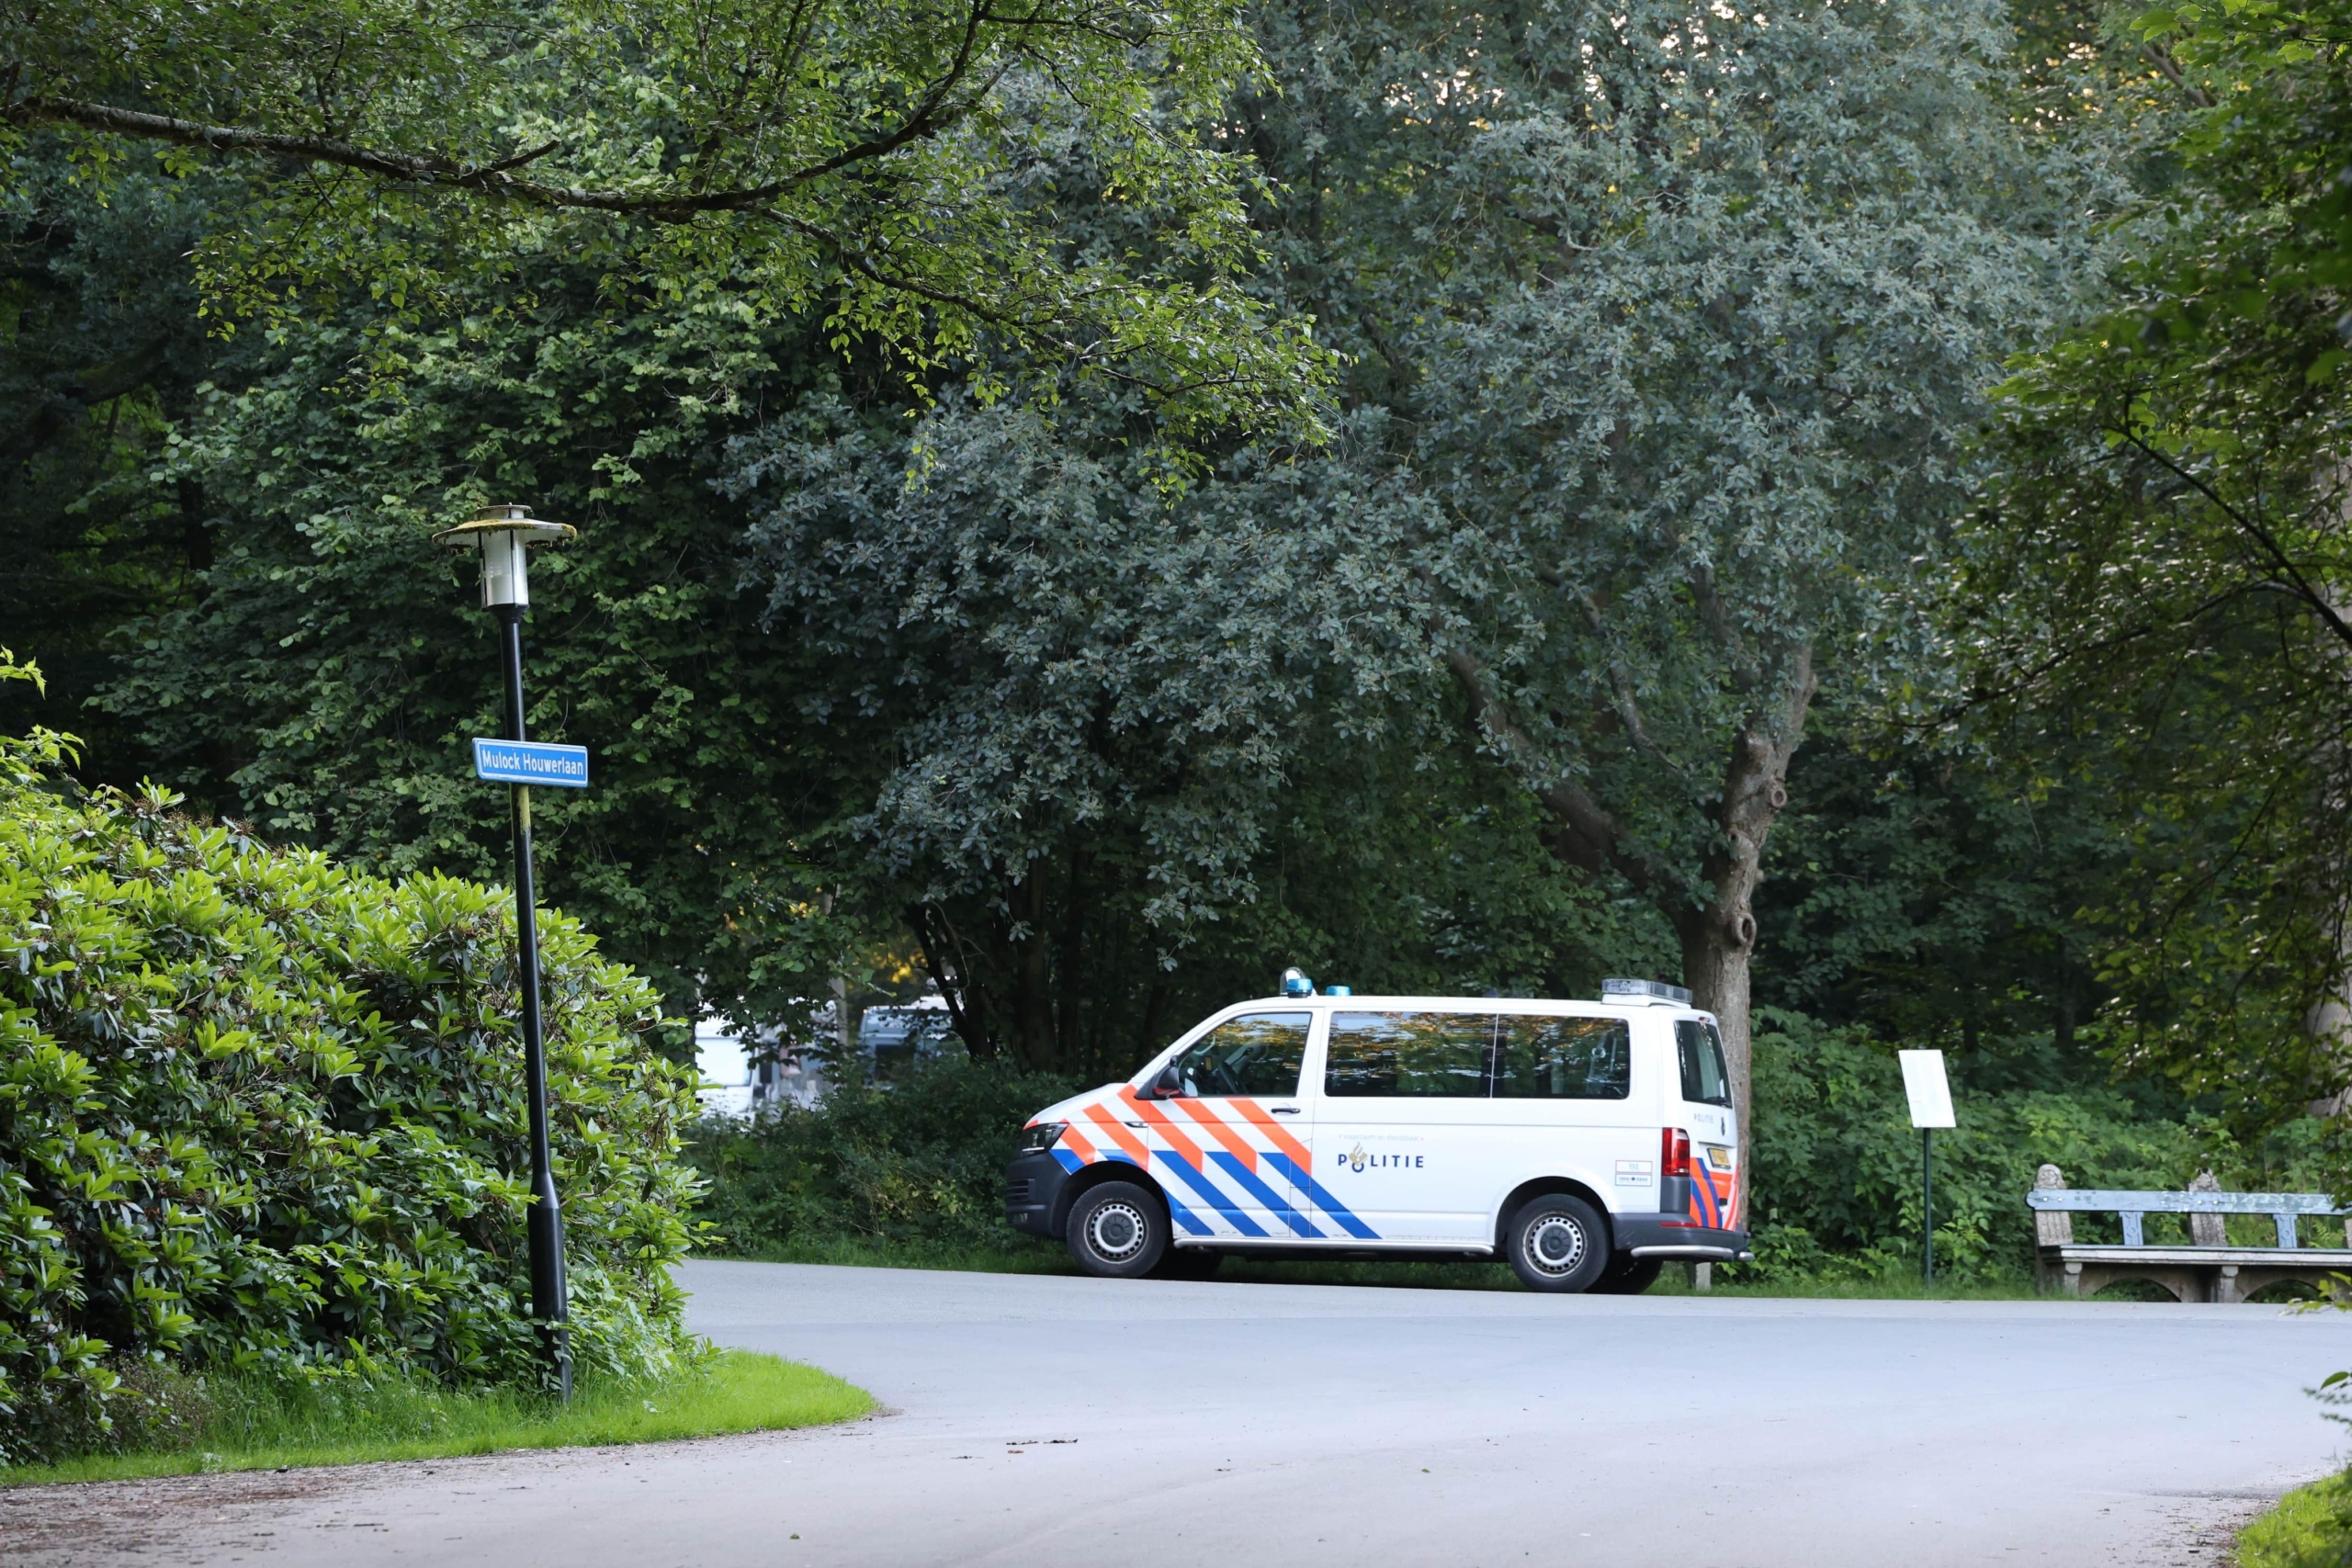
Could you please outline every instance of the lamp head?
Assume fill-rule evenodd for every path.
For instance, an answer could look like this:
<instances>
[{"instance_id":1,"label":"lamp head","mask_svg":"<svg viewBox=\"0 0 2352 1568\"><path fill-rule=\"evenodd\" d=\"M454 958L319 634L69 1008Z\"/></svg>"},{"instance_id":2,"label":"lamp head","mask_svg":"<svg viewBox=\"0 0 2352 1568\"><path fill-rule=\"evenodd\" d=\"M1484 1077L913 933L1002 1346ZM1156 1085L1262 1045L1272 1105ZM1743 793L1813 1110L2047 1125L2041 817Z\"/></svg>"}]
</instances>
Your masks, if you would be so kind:
<instances>
[{"instance_id":1,"label":"lamp head","mask_svg":"<svg viewBox=\"0 0 2352 1568\"><path fill-rule=\"evenodd\" d=\"M526 551L531 547L576 538L577 529L572 525L531 518L526 505L500 503L481 507L473 521L434 534L434 540L453 548L478 550L481 560L482 606L528 605Z\"/></svg>"}]
</instances>

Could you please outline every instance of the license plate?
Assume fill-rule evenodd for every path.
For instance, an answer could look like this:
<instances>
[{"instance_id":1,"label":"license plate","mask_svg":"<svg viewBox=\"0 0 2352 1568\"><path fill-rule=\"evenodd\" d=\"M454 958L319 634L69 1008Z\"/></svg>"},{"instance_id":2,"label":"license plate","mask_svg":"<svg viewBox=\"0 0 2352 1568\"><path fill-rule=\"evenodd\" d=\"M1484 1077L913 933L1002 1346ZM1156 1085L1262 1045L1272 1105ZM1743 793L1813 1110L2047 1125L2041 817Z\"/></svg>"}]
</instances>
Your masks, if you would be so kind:
<instances>
[{"instance_id":1,"label":"license plate","mask_svg":"<svg viewBox=\"0 0 2352 1568\"><path fill-rule=\"evenodd\" d=\"M1734 1150L1728 1146L1705 1145L1705 1156L1710 1168L1717 1170L1729 1171L1734 1165Z\"/></svg>"}]
</instances>

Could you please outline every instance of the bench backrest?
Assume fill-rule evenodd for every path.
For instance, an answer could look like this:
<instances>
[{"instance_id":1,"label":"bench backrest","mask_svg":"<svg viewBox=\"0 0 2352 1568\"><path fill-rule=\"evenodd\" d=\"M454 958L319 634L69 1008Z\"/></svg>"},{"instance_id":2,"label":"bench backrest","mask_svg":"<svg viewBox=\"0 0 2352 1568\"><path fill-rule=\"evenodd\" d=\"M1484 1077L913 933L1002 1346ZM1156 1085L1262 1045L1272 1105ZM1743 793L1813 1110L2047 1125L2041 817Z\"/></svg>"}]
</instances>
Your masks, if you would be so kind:
<instances>
[{"instance_id":1,"label":"bench backrest","mask_svg":"<svg viewBox=\"0 0 2352 1568\"><path fill-rule=\"evenodd\" d=\"M2296 1220L2299 1215L2332 1217L2352 1214L2325 1193L2244 1193L2199 1190L2179 1191L2137 1191L2037 1187L2027 1193L2028 1206L2037 1211L2117 1213L2121 1220L2125 1246L2143 1246L2143 1216L2149 1213L2265 1213L2272 1216L2279 1247L2296 1247Z\"/></svg>"}]
</instances>

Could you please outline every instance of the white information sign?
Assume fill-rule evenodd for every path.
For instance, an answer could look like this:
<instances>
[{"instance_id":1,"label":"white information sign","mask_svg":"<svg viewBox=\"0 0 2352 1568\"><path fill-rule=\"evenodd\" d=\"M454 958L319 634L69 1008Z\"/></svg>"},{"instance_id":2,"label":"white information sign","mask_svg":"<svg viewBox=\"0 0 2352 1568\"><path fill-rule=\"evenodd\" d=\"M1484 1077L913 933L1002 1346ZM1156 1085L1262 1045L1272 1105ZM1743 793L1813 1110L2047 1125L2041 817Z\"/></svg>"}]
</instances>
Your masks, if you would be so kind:
<instances>
[{"instance_id":1,"label":"white information sign","mask_svg":"<svg viewBox=\"0 0 2352 1568\"><path fill-rule=\"evenodd\" d=\"M1954 1128L1956 1123L1942 1054L1939 1050L1904 1050L1899 1055L1913 1126L1919 1128Z\"/></svg>"}]
</instances>

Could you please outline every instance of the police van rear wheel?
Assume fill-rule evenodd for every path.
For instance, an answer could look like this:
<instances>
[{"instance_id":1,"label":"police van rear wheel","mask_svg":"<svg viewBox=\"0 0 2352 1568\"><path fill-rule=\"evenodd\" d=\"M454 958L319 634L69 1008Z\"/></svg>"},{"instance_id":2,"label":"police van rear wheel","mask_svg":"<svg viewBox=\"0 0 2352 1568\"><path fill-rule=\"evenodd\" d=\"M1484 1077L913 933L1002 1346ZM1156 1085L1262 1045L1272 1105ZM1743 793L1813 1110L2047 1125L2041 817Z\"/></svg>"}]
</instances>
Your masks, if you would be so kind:
<instances>
[{"instance_id":1,"label":"police van rear wheel","mask_svg":"<svg viewBox=\"0 0 2352 1568\"><path fill-rule=\"evenodd\" d=\"M1607 1269L1610 1259L1608 1233L1597 1212L1583 1200L1565 1194L1542 1195L1522 1205L1512 1217L1506 1240L1509 1261L1521 1280L1535 1291L1577 1293L1589 1289Z\"/></svg>"},{"instance_id":2,"label":"police van rear wheel","mask_svg":"<svg viewBox=\"0 0 2352 1568\"><path fill-rule=\"evenodd\" d=\"M1065 1234L1069 1249L1082 1270L1099 1277L1135 1278L1152 1272L1168 1249L1169 1225L1165 1207L1158 1196L1133 1183L1105 1182L1084 1192L1073 1206Z\"/></svg>"}]
</instances>

